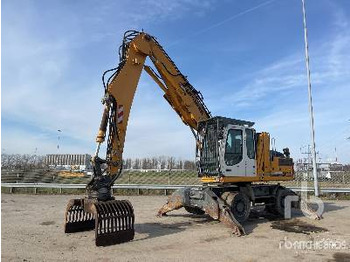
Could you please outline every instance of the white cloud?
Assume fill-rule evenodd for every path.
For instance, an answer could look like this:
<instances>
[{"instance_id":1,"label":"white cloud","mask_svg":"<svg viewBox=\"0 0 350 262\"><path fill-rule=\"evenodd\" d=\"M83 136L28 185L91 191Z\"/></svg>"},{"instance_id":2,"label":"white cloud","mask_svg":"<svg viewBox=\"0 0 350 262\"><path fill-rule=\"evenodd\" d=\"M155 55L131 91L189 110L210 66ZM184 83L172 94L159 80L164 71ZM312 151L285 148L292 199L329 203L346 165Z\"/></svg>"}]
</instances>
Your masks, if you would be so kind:
<instances>
[{"instance_id":1,"label":"white cloud","mask_svg":"<svg viewBox=\"0 0 350 262\"><path fill-rule=\"evenodd\" d=\"M221 86L233 86L232 90L230 95L216 95L216 100L209 100L213 105L209 109L238 118L247 118L256 122L257 131L269 131L271 136L276 138L278 149L289 146L294 158L304 157L300 154L300 146L310 144L310 134L306 77L303 45L300 45L300 51L280 59L258 71L247 74L244 79L245 83L242 88L237 88L236 79L230 78L215 84L220 90L224 90L226 94L228 89L221 88ZM326 38L310 38L311 73L316 134L316 148L324 160L331 158L335 159L334 147L337 147L338 158L345 163L350 163L350 140L345 139L350 136L350 109L348 100L350 96L350 48L350 36L347 19L343 12L339 13L339 10L335 9L335 20L333 32L329 33Z\"/></svg>"},{"instance_id":2,"label":"white cloud","mask_svg":"<svg viewBox=\"0 0 350 262\"><path fill-rule=\"evenodd\" d=\"M323 161L330 159L335 159L334 148L337 148L338 155L338 159L346 163L350 163L350 141L346 140L346 133L350 136L350 122L347 121L350 117L350 108L348 104L348 97L350 97L350 90L349 86L350 78L350 50L347 48L350 44L349 34L342 32L336 36L327 43L317 50L311 58L312 64L312 76L314 113L315 117L316 141L316 149L319 151ZM294 74L293 66L288 65L285 68L277 67L277 71L270 73L273 75L290 70L290 74L284 74L276 78L273 85L269 84L270 77L264 77L261 81L262 85L250 85L251 93L258 92L257 99L262 102L270 96L274 97L276 90L282 91L277 86L285 86L292 89L287 97L281 97L279 101L271 105L271 113L257 119L258 127L262 130L269 130L273 136L278 138L280 146L290 146L295 158L303 157L300 153L300 146L310 144L310 135L309 118L306 88L306 80L302 75ZM253 103L261 103L253 98L244 107L249 108L254 107ZM265 87L272 87L277 87L270 89ZM286 81L291 78L291 82Z\"/></svg>"},{"instance_id":3,"label":"white cloud","mask_svg":"<svg viewBox=\"0 0 350 262\"><path fill-rule=\"evenodd\" d=\"M77 79L72 79L71 72L80 72L73 68L75 53L89 41L102 41L107 37L120 38L124 28L137 27L141 24L146 25L156 20L179 18L194 9L203 12L210 9L211 1L147 1L139 3L142 8L135 8L129 1L118 3L118 8L114 8L116 2L108 2L99 7L88 11L84 23L77 20L72 11L65 13L66 19L67 33L55 33L53 38L44 37L47 32L42 33L37 30L38 24L38 12L28 1L23 12L13 11L13 17L3 23L3 54L5 53L3 61L2 104L2 117L6 126L2 126L2 146L8 153L32 153L36 147L39 153L49 153L56 150L56 139L57 129L62 129L61 150L65 152L82 152L92 151L94 147L94 142L102 111L100 100L103 94L99 75L77 75ZM140 88L146 86L137 96L132 112L125 150L125 155L131 157L151 155L168 155L193 157L194 146L192 135L187 127L183 126L177 115L169 110L163 110L169 105L164 105L160 94L154 95L147 82L140 83ZM119 36L105 29L100 33L90 29L84 32L85 24L98 27L104 27L104 16L112 14L119 18L119 23L113 25L113 32L119 32ZM150 97L149 104L143 102L146 96ZM88 32L92 34L82 38L83 34ZM58 30L55 24L51 30ZM161 100L160 106L156 105ZM16 121L16 125L11 124Z\"/></svg>"},{"instance_id":4,"label":"white cloud","mask_svg":"<svg viewBox=\"0 0 350 262\"><path fill-rule=\"evenodd\" d=\"M159 1L149 0L141 3L137 9L129 2L110 2L88 11L84 21L78 21L73 14L67 14L67 29L70 33L58 35L53 38L44 38L33 31L34 26L32 20L35 11L27 6L20 17L16 16L15 22L3 24L3 54L5 58L2 62L2 118L37 127L34 131L16 126L2 126L2 146L7 152L30 153L37 147L40 153L49 153L56 149L56 129L63 129L62 152L93 152L95 136L100 120L102 108L100 101L102 94L100 75L77 75L75 80L70 73L80 71L73 67L75 54L89 41L103 41L107 38L119 39L125 28L135 27L168 19L176 19L195 10L198 15L211 9L212 1ZM269 131L276 138L278 147L290 146L294 155L299 156L299 146L309 143L309 122L307 108L306 83L303 54L302 52L285 57L261 70L250 74L251 81L241 89L230 96L214 93L205 100L213 112L227 112L230 107L234 113L247 111L257 123L257 129ZM337 146L340 160L350 162L349 142L344 139L349 135L347 127L350 114L348 104L350 75L350 38L346 15L335 16L336 33L328 38L319 40L319 47L310 42L312 79L313 83L317 145L325 156L332 156L333 148ZM161 93L150 80L142 77L131 113L125 149L125 157L138 157L160 155L170 155L187 158L194 158L194 141L190 131L162 98ZM101 32L95 29L102 28L105 22L104 17L113 14L119 21ZM232 78L222 80L221 85L228 85ZM92 26L95 30L89 29L85 31L84 26ZM260 110L268 106L270 110Z\"/></svg>"}]
</instances>

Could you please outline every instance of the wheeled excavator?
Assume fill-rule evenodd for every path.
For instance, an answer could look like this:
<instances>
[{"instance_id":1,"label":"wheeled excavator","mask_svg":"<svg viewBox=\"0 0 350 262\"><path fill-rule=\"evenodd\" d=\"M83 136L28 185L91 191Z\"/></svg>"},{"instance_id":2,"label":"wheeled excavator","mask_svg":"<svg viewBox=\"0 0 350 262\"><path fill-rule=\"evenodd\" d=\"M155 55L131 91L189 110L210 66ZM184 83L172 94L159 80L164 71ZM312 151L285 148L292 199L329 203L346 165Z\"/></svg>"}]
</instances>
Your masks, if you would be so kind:
<instances>
[{"instance_id":1,"label":"wheeled excavator","mask_svg":"<svg viewBox=\"0 0 350 262\"><path fill-rule=\"evenodd\" d=\"M121 176L123 164L122 156L131 106L142 71L145 70L163 91L165 99L189 128L193 134L196 142L196 155L198 174L202 182L202 187L186 187L174 192L163 207L158 211L158 216L162 216L171 211L183 207L190 213L207 215L226 224L237 236L245 233L241 224L248 218L252 205L263 203L269 212L280 215L284 214L286 196L295 194L277 183L265 183L272 181L289 181L294 179L293 162L288 148L283 149L283 153L270 149L270 135L266 132L258 132L253 128L254 122L218 116L213 117L204 102L202 94L193 87L154 37L146 33L130 30L125 33L119 51L120 62L117 67L106 71L103 75L104 97L102 101L104 108L101 122L96 139L97 145L96 151L92 159L93 177L86 187L87 197L69 200L65 216L65 232L69 233L95 229L95 242L97 246L104 246L131 241L134 237L134 223L135 219L133 207L128 200L117 200L113 197L111 188L116 180ZM107 137L105 159L99 157L100 147ZM144 64L147 56L156 69Z\"/></svg>"}]
</instances>

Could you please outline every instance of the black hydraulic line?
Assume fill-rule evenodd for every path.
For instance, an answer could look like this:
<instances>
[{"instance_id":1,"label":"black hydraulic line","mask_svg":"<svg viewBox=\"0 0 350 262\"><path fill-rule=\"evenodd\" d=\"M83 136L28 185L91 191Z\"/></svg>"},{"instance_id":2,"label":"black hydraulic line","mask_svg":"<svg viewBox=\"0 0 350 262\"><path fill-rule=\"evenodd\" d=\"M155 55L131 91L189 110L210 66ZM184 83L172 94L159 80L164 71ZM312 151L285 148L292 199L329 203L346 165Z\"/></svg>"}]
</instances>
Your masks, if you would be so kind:
<instances>
[{"instance_id":1,"label":"black hydraulic line","mask_svg":"<svg viewBox=\"0 0 350 262\"><path fill-rule=\"evenodd\" d=\"M103 85L105 90L107 90L107 87L109 81L108 80L107 82L107 86L106 84L105 79L105 75L110 72L114 71L118 69L118 67L114 68L107 70L103 73L102 78ZM109 80L111 78L107 79Z\"/></svg>"},{"instance_id":2,"label":"black hydraulic line","mask_svg":"<svg viewBox=\"0 0 350 262\"><path fill-rule=\"evenodd\" d=\"M180 73L174 74L170 72L166 66L162 61L161 63L167 72L171 75L175 77L180 76L185 77Z\"/></svg>"},{"instance_id":3,"label":"black hydraulic line","mask_svg":"<svg viewBox=\"0 0 350 262\"><path fill-rule=\"evenodd\" d=\"M148 66L148 67L156 77L164 81L162 77L159 75L158 76L158 72L157 74L151 66Z\"/></svg>"}]
</instances>

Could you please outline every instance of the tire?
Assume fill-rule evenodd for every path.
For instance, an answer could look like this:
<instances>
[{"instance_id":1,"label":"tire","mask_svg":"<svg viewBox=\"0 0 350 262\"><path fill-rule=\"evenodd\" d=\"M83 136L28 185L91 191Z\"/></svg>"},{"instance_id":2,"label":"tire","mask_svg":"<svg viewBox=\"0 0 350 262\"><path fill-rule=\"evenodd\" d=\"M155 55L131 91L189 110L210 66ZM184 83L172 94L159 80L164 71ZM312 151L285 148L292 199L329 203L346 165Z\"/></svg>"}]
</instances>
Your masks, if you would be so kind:
<instances>
[{"instance_id":1,"label":"tire","mask_svg":"<svg viewBox=\"0 0 350 262\"><path fill-rule=\"evenodd\" d=\"M280 216L280 217L284 217L285 209L285 198L288 196L296 195L294 192L288 189L282 187L278 189L276 195L276 202L275 206L271 207L276 211L274 212Z\"/></svg>"},{"instance_id":2,"label":"tire","mask_svg":"<svg viewBox=\"0 0 350 262\"><path fill-rule=\"evenodd\" d=\"M269 213L274 215L278 215L279 217L279 213L276 208L276 203L270 204L272 203L269 203L265 205L265 211Z\"/></svg>"},{"instance_id":3,"label":"tire","mask_svg":"<svg viewBox=\"0 0 350 262\"><path fill-rule=\"evenodd\" d=\"M248 218L250 213L251 205L249 197L245 194L241 192L234 193L230 193L226 192L224 197L223 198L230 207L230 209L236 220L240 223L245 222Z\"/></svg>"},{"instance_id":4,"label":"tire","mask_svg":"<svg viewBox=\"0 0 350 262\"><path fill-rule=\"evenodd\" d=\"M184 206L185 210L190 213L192 214L199 215L203 215L205 212L199 208L197 207Z\"/></svg>"}]
</instances>

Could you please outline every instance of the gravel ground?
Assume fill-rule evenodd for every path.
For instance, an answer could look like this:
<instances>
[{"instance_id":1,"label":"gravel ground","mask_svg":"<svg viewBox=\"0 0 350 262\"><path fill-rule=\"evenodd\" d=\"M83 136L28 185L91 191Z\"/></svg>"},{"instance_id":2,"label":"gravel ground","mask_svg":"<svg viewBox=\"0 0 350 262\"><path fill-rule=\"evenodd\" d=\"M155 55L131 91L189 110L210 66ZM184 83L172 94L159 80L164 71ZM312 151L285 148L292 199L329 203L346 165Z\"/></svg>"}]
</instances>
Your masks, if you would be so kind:
<instances>
[{"instance_id":1,"label":"gravel ground","mask_svg":"<svg viewBox=\"0 0 350 262\"><path fill-rule=\"evenodd\" d=\"M350 243L350 201L326 201L324 219L320 221L313 221L297 214L297 219L285 221L271 221L261 217L249 219L244 225L247 235L242 237L231 236L229 229L223 225L204 216L189 215L184 209L175 211L166 217L158 218L154 215L165 202L166 196L132 196L124 197L131 201L135 209L136 223L136 235L134 241L118 245L106 247L95 247L93 231L70 234L63 234L63 218L66 204L72 196L44 195L18 195L2 194L1 253L2 261L137 261L302 261L350 261L349 247ZM313 249L310 244L303 248L291 247L293 241L314 241L308 243L328 243L332 241L338 246ZM292 222L305 226L305 233L287 232L299 230ZM315 234L313 226L321 227L321 231ZM345 243L346 247L340 247L340 242Z\"/></svg>"}]
</instances>

